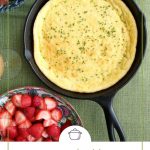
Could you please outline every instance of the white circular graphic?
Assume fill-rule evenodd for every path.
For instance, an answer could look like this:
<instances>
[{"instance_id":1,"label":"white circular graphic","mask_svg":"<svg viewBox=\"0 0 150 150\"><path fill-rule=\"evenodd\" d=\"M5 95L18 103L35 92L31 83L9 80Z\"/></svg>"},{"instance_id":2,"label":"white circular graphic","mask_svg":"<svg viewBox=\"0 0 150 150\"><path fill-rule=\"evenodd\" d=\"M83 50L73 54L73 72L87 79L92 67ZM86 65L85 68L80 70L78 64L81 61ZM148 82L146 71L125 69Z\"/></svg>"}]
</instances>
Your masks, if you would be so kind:
<instances>
[{"instance_id":1,"label":"white circular graphic","mask_svg":"<svg viewBox=\"0 0 150 150\"><path fill-rule=\"evenodd\" d=\"M59 140L61 142L69 142L74 143L78 142L76 143L81 142L91 142L91 137L88 131L84 128L80 126L71 126L67 128L61 133Z\"/></svg>"}]
</instances>

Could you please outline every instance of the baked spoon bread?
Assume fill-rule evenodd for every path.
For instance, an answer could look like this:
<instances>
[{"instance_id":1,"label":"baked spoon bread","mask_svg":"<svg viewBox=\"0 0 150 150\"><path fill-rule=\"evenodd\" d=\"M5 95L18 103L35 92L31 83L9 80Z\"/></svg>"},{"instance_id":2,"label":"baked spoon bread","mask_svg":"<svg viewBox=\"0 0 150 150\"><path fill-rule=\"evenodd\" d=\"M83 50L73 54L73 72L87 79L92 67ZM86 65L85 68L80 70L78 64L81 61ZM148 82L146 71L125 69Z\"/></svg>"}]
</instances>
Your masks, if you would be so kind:
<instances>
[{"instance_id":1,"label":"baked spoon bread","mask_svg":"<svg viewBox=\"0 0 150 150\"><path fill-rule=\"evenodd\" d=\"M47 78L61 88L71 91L83 93L91 93L111 87L121 79L127 73L131 66L135 57L137 41L137 27L133 16L127 6L123 2L122 0L49 0L38 14L35 21L33 30L34 40L34 57L37 65Z\"/></svg>"}]
</instances>

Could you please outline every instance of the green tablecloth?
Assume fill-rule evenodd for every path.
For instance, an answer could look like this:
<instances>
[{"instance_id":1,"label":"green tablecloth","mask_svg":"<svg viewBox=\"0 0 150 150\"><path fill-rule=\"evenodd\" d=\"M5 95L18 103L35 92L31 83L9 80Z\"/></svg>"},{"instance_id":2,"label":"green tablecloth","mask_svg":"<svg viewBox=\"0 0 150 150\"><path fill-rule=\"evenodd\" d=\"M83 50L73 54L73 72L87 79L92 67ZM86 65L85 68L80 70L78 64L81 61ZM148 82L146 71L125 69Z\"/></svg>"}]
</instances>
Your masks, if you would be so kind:
<instances>
[{"instance_id":1,"label":"green tablecloth","mask_svg":"<svg viewBox=\"0 0 150 150\"><path fill-rule=\"evenodd\" d=\"M31 6L35 0L25 0L25 3L21 7L0 15L0 51L3 55L5 59L5 70L4 77L0 81L0 94L7 91L7 90L23 86L31 85L34 86L45 86L36 76L24 58L23 39L23 31L25 19L27 14ZM150 45L148 43L146 56L140 69L134 78L130 81L131 82L118 92L118 93L115 97L114 106L119 119L126 134L127 140L132 141L137 141L150 140L150 107L150 93L149 89L150 85L150 61L149 57L150 57L149 49ZM107 141L108 139L104 115L101 108L95 103L90 101L85 101L75 100L67 98L73 105L76 109L80 115L84 123L85 128L87 128L91 135L93 140L100 141ZM150 13L149 9L150 5L150 0L135 0L138 4L143 10L146 16L147 20L147 27L150 26ZM147 31L149 32L150 27Z\"/></svg>"}]
</instances>

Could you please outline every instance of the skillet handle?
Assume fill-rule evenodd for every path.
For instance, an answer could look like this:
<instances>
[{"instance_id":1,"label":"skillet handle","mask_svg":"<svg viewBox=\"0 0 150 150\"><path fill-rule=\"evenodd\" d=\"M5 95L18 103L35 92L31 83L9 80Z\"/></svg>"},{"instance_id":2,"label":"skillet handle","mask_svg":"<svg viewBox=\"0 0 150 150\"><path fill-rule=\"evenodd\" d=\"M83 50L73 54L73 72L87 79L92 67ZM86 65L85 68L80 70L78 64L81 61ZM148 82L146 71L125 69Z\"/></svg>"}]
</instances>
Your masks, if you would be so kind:
<instances>
[{"instance_id":1,"label":"skillet handle","mask_svg":"<svg viewBox=\"0 0 150 150\"><path fill-rule=\"evenodd\" d=\"M126 141L124 134L124 133L117 118L112 105L112 97L107 98L109 97L105 98L103 101L97 100L96 101L103 109L105 115L107 127L109 139L111 141L116 141L114 129L116 130L119 136L121 142L122 141Z\"/></svg>"}]
</instances>

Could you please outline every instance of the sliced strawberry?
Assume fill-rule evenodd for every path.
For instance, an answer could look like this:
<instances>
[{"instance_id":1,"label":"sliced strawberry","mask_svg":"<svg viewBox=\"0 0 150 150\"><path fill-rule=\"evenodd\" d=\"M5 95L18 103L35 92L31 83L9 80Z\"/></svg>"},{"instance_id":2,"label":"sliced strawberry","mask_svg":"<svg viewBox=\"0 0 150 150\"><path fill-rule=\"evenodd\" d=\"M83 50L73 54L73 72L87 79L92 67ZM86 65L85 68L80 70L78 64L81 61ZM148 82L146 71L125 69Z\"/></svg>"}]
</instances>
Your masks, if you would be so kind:
<instances>
[{"instance_id":1,"label":"sliced strawberry","mask_svg":"<svg viewBox=\"0 0 150 150\"><path fill-rule=\"evenodd\" d=\"M61 132L68 127L72 125L72 122L69 120L67 120L66 123L61 126Z\"/></svg>"},{"instance_id":2,"label":"sliced strawberry","mask_svg":"<svg viewBox=\"0 0 150 150\"><path fill-rule=\"evenodd\" d=\"M16 107L21 107L21 101L22 95L21 94L17 94L15 95L11 98L11 99L13 103Z\"/></svg>"},{"instance_id":3,"label":"sliced strawberry","mask_svg":"<svg viewBox=\"0 0 150 150\"><path fill-rule=\"evenodd\" d=\"M9 112L5 111L4 111L0 113L0 119L11 119L12 118Z\"/></svg>"},{"instance_id":4,"label":"sliced strawberry","mask_svg":"<svg viewBox=\"0 0 150 150\"><path fill-rule=\"evenodd\" d=\"M11 123L12 119L11 121L11 115L6 111L2 112L0 114L0 131L4 131Z\"/></svg>"},{"instance_id":5,"label":"sliced strawberry","mask_svg":"<svg viewBox=\"0 0 150 150\"><path fill-rule=\"evenodd\" d=\"M26 130L28 129L22 128L18 128L18 132L19 136L20 136L26 139L29 135L28 131Z\"/></svg>"},{"instance_id":6,"label":"sliced strawberry","mask_svg":"<svg viewBox=\"0 0 150 150\"><path fill-rule=\"evenodd\" d=\"M0 113L4 111L3 107L0 106Z\"/></svg>"},{"instance_id":7,"label":"sliced strawberry","mask_svg":"<svg viewBox=\"0 0 150 150\"><path fill-rule=\"evenodd\" d=\"M45 110L47 109L47 107L44 100L42 100L40 105L39 108Z\"/></svg>"},{"instance_id":8,"label":"sliced strawberry","mask_svg":"<svg viewBox=\"0 0 150 150\"><path fill-rule=\"evenodd\" d=\"M37 139L31 135L30 134L27 138L28 141L33 142Z\"/></svg>"},{"instance_id":9,"label":"sliced strawberry","mask_svg":"<svg viewBox=\"0 0 150 150\"><path fill-rule=\"evenodd\" d=\"M17 128L14 126L10 127L7 127L6 131L7 135L7 137L11 138L9 139L15 139L13 138L17 137L18 133L17 132Z\"/></svg>"},{"instance_id":10,"label":"sliced strawberry","mask_svg":"<svg viewBox=\"0 0 150 150\"><path fill-rule=\"evenodd\" d=\"M42 101L43 101L43 98L39 96L34 96L32 103L32 106L37 107L39 107L40 106Z\"/></svg>"},{"instance_id":11,"label":"sliced strawberry","mask_svg":"<svg viewBox=\"0 0 150 150\"><path fill-rule=\"evenodd\" d=\"M27 118L31 121L35 120L34 119L35 109L34 107L28 107L24 109L24 113Z\"/></svg>"},{"instance_id":12,"label":"sliced strawberry","mask_svg":"<svg viewBox=\"0 0 150 150\"><path fill-rule=\"evenodd\" d=\"M6 129L1 131L0 132L0 136L3 137L1 138L6 137Z\"/></svg>"},{"instance_id":13,"label":"sliced strawberry","mask_svg":"<svg viewBox=\"0 0 150 150\"><path fill-rule=\"evenodd\" d=\"M41 120L42 119L47 120L51 119L51 113L47 110L40 110L38 114L36 116L36 120Z\"/></svg>"},{"instance_id":14,"label":"sliced strawberry","mask_svg":"<svg viewBox=\"0 0 150 150\"><path fill-rule=\"evenodd\" d=\"M47 138L42 141L48 142L52 142L52 139L51 138Z\"/></svg>"},{"instance_id":15,"label":"sliced strawberry","mask_svg":"<svg viewBox=\"0 0 150 150\"><path fill-rule=\"evenodd\" d=\"M51 119L49 120L44 120L43 125L45 127L46 127L50 126L54 124L57 125L57 122L55 120Z\"/></svg>"},{"instance_id":16,"label":"sliced strawberry","mask_svg":"<svg viewBox=\"0 0 150 150\"><path fill-rule=\"evenodd\" d=\"M47 98L44 98L44 100L48 110L50 110L50 111L57 107L57 101L54 99L49 97L45 97Z\"/></svg>"},{"instance_id":17,"label":"sliced strawberry","mask_svg":"<svg viewBox=\"0 0 150 150\"><path fill-rule=\"evenodd\" d=\"M10 124L10 126L16 126L16 123L13 119Z\"/></svg>"},{"instance_id":18,"label":"sliced strawberry","mask_svg":"<svg viewBox=\"0 0 150 150\"><path fill-rule=\"evenodd\" d=\"M43 137L42 137L37 140L36 141L36 142L40 142L43 141Z\"/></svg>"},{"instance_id":19,"label":"sliced strawberry","mask_svg":"<svg viewBox=\"0 0 150 150\"><path fill-rule=\"evenodd\" d=\"M46 131L45 129L42 134L42 137L46 138L50 137L49 136Z\"/></svg>"},{"instance_id":20,"label":"sliced strawberry","mask_svg":"<svg viewBox=\"0 0 150 150\"><path fill-rule=\"evenodd\" d=\"M37 108L35 110L35 116L42 110L38 108Z\"/></svg>"},{"instance_id":21,"label":"sliced strawberry","mask_svg":"<svg viewBox=\"0 0 150 150\"><path fill-rule=\"evenodd\" d=\"M53 109L55 110L52 110L51 114L52 118L53 119L58 122L59 121L62 119L63 115L61 110L57 108Z\"/></svg>"},{"instance_id":22,"label":"sliced strawberry","mask_svg":"<svg viewBox=\"0 0 150 150\"><path fill-rule=\"evenodd\" d=\"M25 120L26 122L26 118L25 115L20 111L16 111L15 118L16 123L17 125L22 124Z\"/></svg>"},{"instance_id":23,"label":"sliced strawberry","mask_svg":"<svg viewBox=\"0 0 150 150\"><path fill-rule=\"evenodd\" d=\"M31 106L32 102L32 100L31 96L27 95L29 94L24 94L23 96L22 94L21 103L21 107L24 108Z\"/></svg>"},{"instance_id":24,"label":"sliced strawberry","mask_svg":"<svg viewBox=\"0 0 150 150\"><path fill-rule=\"evenodd\" d=\"M15 112L16 107L15 106L12 102L13 101L10 101L5 104L5 109L13 116Z\"/></svg>"},{"instance_id":25,"label":"sliced strawberry","mask_svg":"<svg viewBox=\"0 0 150 150\"><path fill-rule=\"evenodd\" d=\"M9 0L0 0L0 5L5 5L9 3Z\"/></svg>"},{"instance_id":26,"label":"sliced strawberry","mask_svg":"<svg viewBox=\"0 0 150 150\"><path fill-rule=\"evenodd\" d=\"M47 131L48 135L52 137L54 139L59 137L61 132L60 127L57 126L57 125L53 125L49 127L48 127L46 131Z\"/></svg>"},{"instance_id":27,"label":"sliced strawberry","mask_svg":"<svg viewBox=\"0 0 150 150\"><path fill-rule=\"evenodd\" d=\"M16 141L23 142L27 140L21 136L18 136L16 139Z\"/></svg>"},{"instance_id":28,"label":"sliced strawberry","mask_svg":"<svg viewBox=\"0 0 150 150\"><path fill-rule=\"evenodd\" d=\"M24 122L19 125L18 124L18 128L26 128L26 129L31 127L32 125L30 121L29 120L25 120Z\"/></svg>"},{"instance_id":29,"label":"sliced strawberry","mask_svg":"<svg viewBox=\"0 0 150 150\"><path fill-rule=\"evenodd\" d=\"M13 140L8 137L6 137L2 139L4 140L2 141L8 142L12 142Z\"/></svg>"},{"instance_id":30,"label":"sliced strawberry","mask_svg":"<svg viewBox=\"0 0 150 150\"><path fill-rule=\"evenodd\" d=\"M53 141L58 142L59 140L60 135L58 136L53 137Z\"/></svg>"},{"instance_id":31,"label":"sliced strawberry","mask_svg":"<svg viewBox=\"0 0 150 150\"><path fill-rule=\"evenodd\" d=\"M43 136L42 135L42 134L44 130L44 129L43 125L40 123L39 123L32 125L28 130L29 134L33 136L34 138L38 139Z\"/></svg>"}]
</instances>

